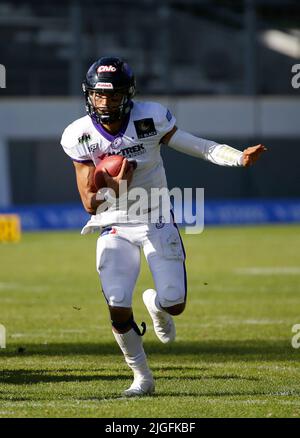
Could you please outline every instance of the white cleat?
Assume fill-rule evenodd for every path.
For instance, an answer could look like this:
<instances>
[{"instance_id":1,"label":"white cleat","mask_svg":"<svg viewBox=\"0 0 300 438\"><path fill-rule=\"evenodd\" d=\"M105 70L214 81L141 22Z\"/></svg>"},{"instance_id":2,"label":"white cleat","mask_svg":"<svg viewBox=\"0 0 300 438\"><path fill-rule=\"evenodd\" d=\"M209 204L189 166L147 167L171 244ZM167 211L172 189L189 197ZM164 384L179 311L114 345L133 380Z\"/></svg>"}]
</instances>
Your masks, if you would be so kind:
<instances>
[{"instance_id":1,"label":"white cleat","mask_svg":"<svg viewBox=\"0 0 300 438\"><path fill-rule=\"evenodd\" d=\"M143 300L146 307L152 319L153 323L154 330L159 340L163 343L169 343L175 340L176 334L175 324L171 315L164 311L160 311L156 309L155 303L156 291L152 289L147 289L143 294Z\"/></svg>"},{"instance_id":2,"label":"white cleat","mask_svg":"<svg viewBox=\"0 0 300 438\"><path fill-rule=\"evenodd\" d=\"M154 381L153 379L149 380L138 379L134 379L134 381L130 387L126 390L122 394L127 397L131 397L148 396L154 394L155 390L155 386Z\"/></svg>"}]
</instances>

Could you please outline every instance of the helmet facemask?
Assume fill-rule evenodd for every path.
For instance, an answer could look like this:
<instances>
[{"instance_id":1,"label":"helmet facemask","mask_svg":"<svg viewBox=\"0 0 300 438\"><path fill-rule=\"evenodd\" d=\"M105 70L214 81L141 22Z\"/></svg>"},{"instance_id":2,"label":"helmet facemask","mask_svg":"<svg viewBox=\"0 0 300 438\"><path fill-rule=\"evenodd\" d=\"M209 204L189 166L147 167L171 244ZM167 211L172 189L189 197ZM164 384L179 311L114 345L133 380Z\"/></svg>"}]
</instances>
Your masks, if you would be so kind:
<instances>
[{"instance_id":1,"label":"helmet facemask","mask_svg":"<svg viewBox=\"0 0 300 438\"><path fill-rule=\"evenodd\" d=\"M113 92L107 91L107 90L87 88L85 84L83 84L83 88L85 96L86 102L86 108L89 115L94 119L96 123L106 124L110 124L116 121L122 120L128 113L131 107L131 101L130 96L125 92L129 90L117 90ZM119 102L116 98L116 103L115 106L112 100L109 105L101 103L101 96L106 96L109 98L110 96L113 101L114 94L120 96ZM97 98L97 94L99 95L98 100ZM99 100L99 105L96 101Z\"/></svg>"}]
</instances>

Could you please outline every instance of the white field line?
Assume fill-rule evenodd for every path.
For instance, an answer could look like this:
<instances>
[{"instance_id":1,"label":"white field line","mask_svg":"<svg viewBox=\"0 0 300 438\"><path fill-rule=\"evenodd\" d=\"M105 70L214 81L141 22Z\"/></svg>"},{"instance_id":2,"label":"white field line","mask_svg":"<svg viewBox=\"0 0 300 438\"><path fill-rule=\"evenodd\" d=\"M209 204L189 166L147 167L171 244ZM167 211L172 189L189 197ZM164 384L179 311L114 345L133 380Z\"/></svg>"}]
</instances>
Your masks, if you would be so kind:
<instances>
[{"instance_id":1,"label":"white field line","mask_svg":"<svg viewBox=\"0 0 300 438\"><path fill-rule=\"evenodd\" d=\"M244 325L242 324L251 325L287 325L289 326L295 323L289 319L283 320L285 319L249 319L237 318L217 317L213 318L215 319L208 322L186 323L178 322L178 326L183 327L224 327L224 325Z\"/></svg>"},{"instance_id":2,"label":"white field line","mask_svg":"<svg viewBox=\"0 0 300 438\"><path fill-rule=\"evenodd\" d=\"M269 286L263 286L259 285L254 287L253 285L229 286L207 285L200 288L191 286L190 288L193 292L202 293L206 291L212 292L231 293L257 293L274 292L273 288ZM280 292L298 292L295 286L291 285L281 285ZM194 302L206 303L208 299L196 299L192 296L189 298ZM253 275L244 273L243 274L235 272L235 275Z\"/></svg>"},{"instance_id":3,"label":"white field line","mask_svg":"<svg viewBox=\"0 0 300 438\"><path fill-rule=\"evenodd\" d=\"M56 407L65 408L63 407L69 408L76 407L80 406L80 408L91 408L92 405L97 404L104 402L123 401L128 401L128 398L124 397L110 397L112 398L107 397L102 399L80 400L81 399L75 400L69 400L43 401L39 402L35 401L7 401L1 400L1 404L5 407L9 408L10 407L14 408L24 406L24 407L37 408L41 407L43 408L47 407L58 408ZM129 401L136 401L138 398L133 397Z\"/></svg>"},{"instance_id":4,"label":"white field line","mask_svg":"<svg viewBox=\"0 0 300 438\"><path fill-rule=\"evenodd\" d=\"M216 317L212 322L203 322L188 323L178 322L178 327L183 328L189 328L193 327L202 328L224 328L224 325L237 325L235 326L244 325L286 325L290 326L293 322L289 320L278 319L246 319L238 318L234 319L225 317ZM108 328L107 324L100 324L97 326L88 327L85 329L62 329L58 330L52 329L44 329L27 332L23 332L9 333L9 338L30 338L34 337L37 338L44 337L52 338L58 336L62 336L70 334L81 334L104 330ZM153 332L153 328L151 323L147 324L147 331Z\"/></svg>"},{"instance_id":5,"label":"white field line","mask_svg":"<svg viewBox=\"0 0 300 438\"><path fill-rule=\"evenodd\" d=\"M7 291L11 290L31 292L35 292L52 291L56 289L57 285L53 284L31 285L19 283L7 282L0 282L0 291L2 290ZM64 288L63 288L65 292L69 292L74 291L74 287L70 287L64 286ZM94 302L98 302L95 299Z\"/></svg>"},{"instance_id":6,"label":"white field line","mask_svg":"<svg viewBox=\"0 0 300 438\"><path fill-rule=\"evenodd\" d=\"M11 289L15 289L20 287L20 285L15 283L5 283L1 282L0 285L0 290Z\"/></svg>"},{"instance_id":7,"label":"white field line","mask_svg":"<svg viewBox=\"0 0 300 438\"><path fill-rule=\"evenodd\" d=\"M51 287L47 285L43 284L44 285L26 285L18 283L5 282L1 282L0 285L0 290L19 290L37 292L47 291L51 289Z\"/></svg>"},{"instance_id":8,"label":"white field line","mask_svg":"<svg viewBox=\"0 0 300 438\"><path fill-rule=\"evenodd\" d=\"M300 275L300 268L299 266L293 267L289 267L283 266L281 267L253 267L239 268L234 270L234 273L240 275Z\"/></svg>"},{"instance_id":9,"label":"white field line","mask_svg":"<svg viewBox=\"0 0 300 438\"><path fill-rule=\"evenodd\" d=\"M49 337L49 333L46 334L42 333L14 333L9 336L12 338L22 338L31 337L29 338L36 337L45 337L45 336ZM85 330L74 330L72 331L67 331L67 333L70 333L74 334L79 333L87 333L87 331ZM58 332L50 334L50 337L52 337L62 334L60 335L67 334L63 331L59 332Z\"/></svg>"},{"instance_id":10,"label":"white field line","mask_svg":"<svg viewBox=\"0 0 300 438\"><path fill-rule=\"evenodd\" d=\"M299 373L299 366L298 364L294 367L288 366L270 365L257 365L253 368L256 369L260 369L274 371L280 371L284 372L288 371L295 372Z\"/></svg>"},{"instance_id":11,"label":"white field line","mask_svg":"<svg viewBox=\"0 0 300 438\"><path fill-rule=\"evenodd\" d=\"M261 320L257 319L249 319L247 320L241 320L241 324L242 323L250 325L267 325L280 324L278 325L285 324L290 324L286 321L282 320L262 319Z\"/></svg>"},{"instance_id":12,"label":"white field line","mask_svg":"<svg viewBox=\"0 0 300 438\"><path fill-rule=\"evenodd\" d=\"M79 405L81 409L89 409L93 407L93 405L98 405L101 403L122 401L131 403L139 400L136 398L129 399L124 397L108 397L101 399L81 400L59 401L61 400L53 401L43 401L39 402L33 401L2 401L2 407L9 409L10 408L14 408L14 409L22 407L26 408L68 408L66 409L78 408ZM300 401L292 400L280 400L279 398L265 399L247 399L227 400L223 398L207 398L207 395L203 396L199 391L198 399L200 402L203 397L205 397L205 403L208 404L235 405L243 404L244 405L265 405L269 403L275 404L299 406L300 405ZM262 394L262 397L269 397L273 394ZM2 414L13 413L8 411L1 411ZM189 396L194 399L194 395ZM158 392L155 397L159 396ZM165 397L162 393L161 397ZM179 393L177 397L181 397Z\"/></svg>"},{"instance_id":13,"label":"white field line","mask_svg":"<svg viewBox=\"0 0 300 438\"><path fill-rule=\"evenodd\" d=\"M280 324L278 325L285 324L290 324L294 322L289 319L274 319L268 318L256 319L230 318L224 317L220 317L215 319L217 320L217 321L225 323L234 324L238 324L259 325L265 325Z\"/></svg>"},{"instance_id":14,"label":"white field line","mask_svg":"<svg viewBox=\"0 0 300 438\"><path fill-rule=\"evenodd\" d=\"M228 405L232 404L232 405L236 404L251 405L255 405L259 404L264 405L269 403L282 405L291 405L298 406L300 405L300 401L292 400L282 400L276 397L276 398L269 399L265 400L257 399L235 400L214 399L205 401L208 402L206 403L213 404L218 403ZM271 394L265 394L261 396L271 397Z\"/></svg>"},{"instance_id":15,"label":"white field line","mask_svg":"<svg viewBox=\"0 0 300 438\"><path fill-rule=\"evenodd\" d=\"M100 325L96 328L76 329L69 329L53 330L49 329L41 330L37 330L33 332L29 332L13 333L9 334L9 337L14 338L35 337L54 337L58 335L76 334L85 333L90 333L96 330L99 331L103 329L107 328L107 325Z\"/></svg>"}]
</instances>

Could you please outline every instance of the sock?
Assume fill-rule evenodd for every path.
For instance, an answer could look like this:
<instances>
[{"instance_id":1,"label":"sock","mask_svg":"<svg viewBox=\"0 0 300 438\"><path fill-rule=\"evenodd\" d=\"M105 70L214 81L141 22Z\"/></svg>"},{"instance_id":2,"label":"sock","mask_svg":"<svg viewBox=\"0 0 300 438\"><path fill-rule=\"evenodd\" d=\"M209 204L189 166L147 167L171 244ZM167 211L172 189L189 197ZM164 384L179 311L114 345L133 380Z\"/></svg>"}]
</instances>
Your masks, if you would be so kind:
<instances>
[{"instance_id":1,"label":"sock","mask_svg":"<svg viewBox=\"0 0 300 438\"><path fill-rule=\"evenodd\" d=\"M114 336L123 353L125 360L127 364L132 370L134 374L134 379L142 380L147 379L152 379L152 374L148 366L147 362L146 355L143 348L142 339L132 328L127 332L122 334L112 331Z\"/></svg>"}]
</instances>

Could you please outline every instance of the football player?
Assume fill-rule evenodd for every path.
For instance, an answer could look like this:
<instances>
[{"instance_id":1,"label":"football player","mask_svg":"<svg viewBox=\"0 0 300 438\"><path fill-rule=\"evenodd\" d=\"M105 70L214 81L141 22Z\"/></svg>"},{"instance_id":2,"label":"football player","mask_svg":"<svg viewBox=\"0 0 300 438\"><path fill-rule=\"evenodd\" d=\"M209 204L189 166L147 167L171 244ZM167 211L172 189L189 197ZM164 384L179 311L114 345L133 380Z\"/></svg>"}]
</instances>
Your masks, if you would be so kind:
<instances>
[{"instance_id":1,"label":"football player","mask_svg":"<svg viewBox=\"0 0 300 438\"><path fill-rule=\"evenodd\" d=\"M162 343L174 342L176 332L173 317L182 313L186 303L187 288L184 248L177 228L171 215L169 220L161 216L160 202L151 204L141 219L132 218L128 213L128 203L122 203L119 188L122 183L127 182L128 189L125 198L133 188L143 188L151 200L151 188L168 188L160 149L162 145L171 147L184 153L208 160L216 164L226 166L248 166L255 162L266 149L261 144L247 148L242 152L227 145L199 138L176 127L175 117L163 105L153 102L140 102L133 100L136 86L134 74L127 63L116 57L103 57L95 62L88 70L83 86L87 115L71 123L65 130L62 136L61 144L74 163L78 188L84 208L93 216L82 230L83 234L97 230L99 234L96 253L97 267L104 296L109 308L113 334L123 353L126 362L133 372L133 384L124 392L124 396L139 396L152 394L155 388L153 376L149 368L142 341L145 325L140 329L134 319L132 308L132 296L140 268L140 251L143 250L154 280L155 288L146 290L143 294L143 301L152 319L155 333ZM124 158L120 173L115 177L105 174L107 187L113 190L120 199L105 209L101 207L105 199L100 199L92 181L95 167L103 157L112 154L121 154Z\"/></svg>"}]
</instances>

